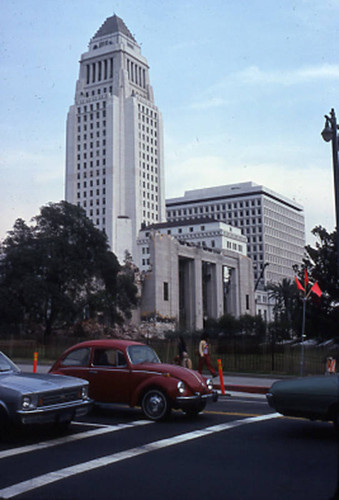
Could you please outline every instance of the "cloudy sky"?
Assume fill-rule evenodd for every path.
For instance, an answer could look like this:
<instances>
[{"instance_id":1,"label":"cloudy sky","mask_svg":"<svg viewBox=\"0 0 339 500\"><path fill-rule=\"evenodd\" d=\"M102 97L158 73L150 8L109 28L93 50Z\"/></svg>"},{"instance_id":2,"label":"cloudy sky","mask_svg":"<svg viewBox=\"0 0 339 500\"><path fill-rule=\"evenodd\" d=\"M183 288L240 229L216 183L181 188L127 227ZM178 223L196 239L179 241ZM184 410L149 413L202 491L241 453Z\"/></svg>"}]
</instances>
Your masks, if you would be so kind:
<instances>
[{"instance_id":1,"label":"cloudy sky","mask_svg":"<svg viewBox=\"0 0 339 500\"><path fill-rule=\"evenodd\" d=\"M162 112L164 121L166 197L182 196L185 190L248 181L262 184L302 204L305 210L307 240L312 243L311 228L320 224L332 232L335 224L331 147L320 137L325 115L334 107L339 115L339 0L35 0L0 0L0 94L1 104L0 127L0 240L19 216L28 222L48 201L57 202L64 198L65 126L68 108L73 102L80 55L87 50L88 42L107 17L115 13L122 18L139 43L150 66L150 76L156 104Z\"/></svg>"}]
</instances>

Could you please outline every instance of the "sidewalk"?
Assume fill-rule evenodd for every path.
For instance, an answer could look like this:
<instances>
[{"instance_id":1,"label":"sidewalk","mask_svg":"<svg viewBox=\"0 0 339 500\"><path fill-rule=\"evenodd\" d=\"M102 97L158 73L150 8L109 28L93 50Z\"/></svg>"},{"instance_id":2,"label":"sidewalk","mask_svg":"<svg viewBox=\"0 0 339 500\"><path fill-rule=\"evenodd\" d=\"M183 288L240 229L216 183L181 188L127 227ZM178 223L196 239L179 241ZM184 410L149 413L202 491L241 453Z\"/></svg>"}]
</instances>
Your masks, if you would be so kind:
<instances>
[{"instance_id":1,"label":"sidewalk","mask_svg":"<svg viewBox=\"0 0 339 500\"><path fill-rule=\"evenodd\" d=\"M263 376L243 374L231 374L224 373L223 376L224 385L226 393L235 392L239 393L258 394L266 394L273 383L280 379ZM33 364L23 363L17 363L17 366L23 371L32 372ZM40 364L38 362L37 371L39 373L46 373L50 370L50 365ZM214 387L220 391L221 387L219 375L213 378ZM205 373L203 373L204 376L209 376Z\"/></svg>"},{"instance_id":2,"label":"sidewalk","mask_svg":"<svg viewBox=\"0 0 339 500\"><path fill-rule=\"evenodd\" d=\"M237 392L241 393L262 394L266 394L270 388L273 383L280 379L276 378L271 378L263 376L249 375L240 375L234 374L230 375L225 373L224 372L223 377L225 392ZM221 385L219 376L216 376L213 380L214 385L217 390L221 390Z\"/></svg>"}]
</instances>

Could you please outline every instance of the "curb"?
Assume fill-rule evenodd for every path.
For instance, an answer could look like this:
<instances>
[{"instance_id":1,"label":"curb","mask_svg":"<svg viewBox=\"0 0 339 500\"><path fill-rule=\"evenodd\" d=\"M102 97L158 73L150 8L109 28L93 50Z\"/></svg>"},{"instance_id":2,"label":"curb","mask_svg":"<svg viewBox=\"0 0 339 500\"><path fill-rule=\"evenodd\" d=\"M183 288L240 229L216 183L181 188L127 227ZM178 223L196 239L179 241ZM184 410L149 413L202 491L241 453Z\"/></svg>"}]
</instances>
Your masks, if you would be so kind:
<instances>
[{"instance_id":1,"label":"curb","mask_svg":"<svg viewBox=\"0 0 339 500\"><path fill-rule=\"evenodd\" d=\"M255 394L265 394L269 391L270 387L260 386L247 386L243 385L225 384L225 391L238 392L250 393ZM216 384L214 387L219 390L221 390L220 384Z\"/></svg>"}]
</instances>

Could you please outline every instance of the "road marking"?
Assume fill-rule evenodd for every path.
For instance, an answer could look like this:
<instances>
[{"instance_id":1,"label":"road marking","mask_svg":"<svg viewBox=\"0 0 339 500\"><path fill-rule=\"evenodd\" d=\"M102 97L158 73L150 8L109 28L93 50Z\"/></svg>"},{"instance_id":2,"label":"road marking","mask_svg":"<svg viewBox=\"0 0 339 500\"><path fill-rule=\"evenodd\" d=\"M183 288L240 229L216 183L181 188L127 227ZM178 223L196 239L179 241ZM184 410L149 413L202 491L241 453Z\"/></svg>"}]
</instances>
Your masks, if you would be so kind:
<instances>
[{"instance_id":1,"label":"road marking","mask_svg":"<svg viewBox=\"0 0 339 500\"><path fill-rule=\"evenodd\" d=\"M205 411L202 413L206 414L225 415L230 416L249 417L258 417L262 415L260 414L253 414L236 412L232 412L214 411Z\"/></svg>"},{"instance_id":2,"label":"road marking","mask_svg":"<svg viewBox=\"0 0 339 500\"><path fill-rule=\"evenodd\" d=\"M226 404L228 405L231 403L240 402L245 404L249 404L253 405L254 402L257 405L265 405L267 406L268 404L266 399L264 400L261 398L249 396L248 397L244 396L243 398L236 396L231 396L231 398L220 398L218 399L218 403Z\"/></svg>"},{"instance_id":3,"label":"road marking","mask_svg":"<svg viewBox=\"0 0 339 500\"><path fill-rule=\"evenodd\" d=\"M6 458L17 455L39 450L80 440L91 437L122 430L133 427L153 423L152 421L147 420L142 420L124 424L119 424L112 426L106 425L96 429L67 436L62 437L47 441L43 441L38 443L17 448L10 449L6 450L0 452L0 459ZM85 426L88 424L82 424Z\"/></svg>"},{"instance_id":4,"label":"road marking","mask_svg":"<svg viewBox=\"0 0 339 500\"><path fill-rule=\"evenodd\" d=\"M108 424L99 424L90 422L80 421L72 421L72 426L75 425L81 426L92 427L100 428L108 426Z\"/></svg>"},{"instance_id":5,"label":"road marking","mask_svg":"<svg viewBox=\"0 0 339 500\"><path fill-rule=\"evenodd\" d=\"M220 424L164 439L134 448L95 459L38 476L28 480L21 482L0 490L0 498L5 499L11 498L16 496L52 483L92 470L112 464L164 448L207 436L216 433L232 429L244 425L263 421L280 417L279 413L271 413L273 414L264 415L257 417L251 417L244 419Z\"/></svg>"}]
</instances>

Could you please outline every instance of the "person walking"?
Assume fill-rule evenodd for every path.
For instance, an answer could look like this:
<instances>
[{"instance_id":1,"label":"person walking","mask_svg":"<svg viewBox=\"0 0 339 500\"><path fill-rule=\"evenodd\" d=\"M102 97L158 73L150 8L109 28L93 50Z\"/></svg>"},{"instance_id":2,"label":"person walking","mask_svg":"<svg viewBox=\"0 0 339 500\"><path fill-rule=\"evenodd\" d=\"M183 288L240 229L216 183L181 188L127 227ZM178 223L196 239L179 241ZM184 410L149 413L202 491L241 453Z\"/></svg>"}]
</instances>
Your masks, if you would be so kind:
<instances>
[{"instance_id":1,"label":"person walking","mask_svg":"<svg viewBox=\"0 0 339 500\"><path fill-rule=\"evenodd\" d=\"M199 345L199 358L198 371L201 375L203 368L205 364L206 366L214 378L217 374L216 370L213 367L210 360L209 349L208 341L209 339L208 335L204 334L202 334L201 339Z\"/></svg>"},{"instance_id":2,"label":"person walking","mask_svg":"<svg viewBox=\"0 0 339 500\"><path fill-rule=\"evenodd\" d=\"M185 341L182 335L179 337L178 346L178 360L180 365L184 367L192 369L192 363L188 355L188 353Z\"/></svg>"}]
</instances>

